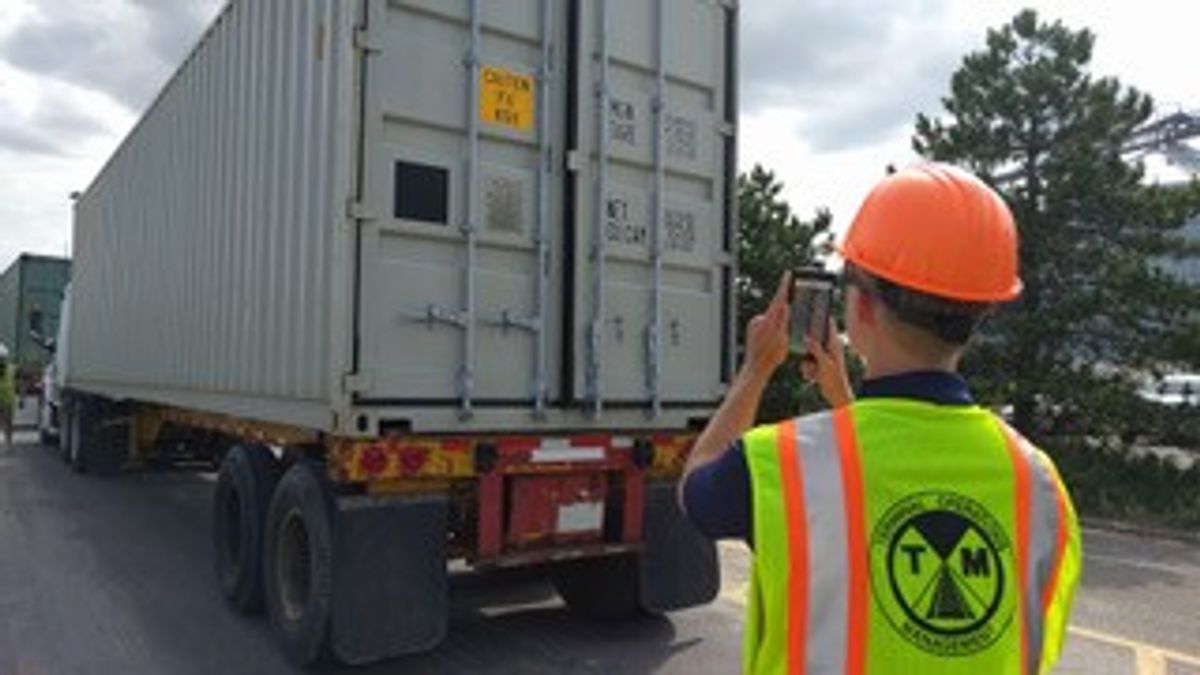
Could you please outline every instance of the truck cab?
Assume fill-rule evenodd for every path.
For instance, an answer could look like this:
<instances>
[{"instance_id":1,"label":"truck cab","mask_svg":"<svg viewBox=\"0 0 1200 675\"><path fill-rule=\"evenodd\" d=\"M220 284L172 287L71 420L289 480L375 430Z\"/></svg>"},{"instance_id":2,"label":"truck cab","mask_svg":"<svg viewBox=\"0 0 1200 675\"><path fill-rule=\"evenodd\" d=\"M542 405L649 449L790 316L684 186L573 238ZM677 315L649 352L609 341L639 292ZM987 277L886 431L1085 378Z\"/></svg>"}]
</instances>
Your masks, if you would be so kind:
<instances>
[{"instance_id":1,"label":"truck cab","mask_svg":"<svg viewBox=\"0 0 1200 675\"><path fill-rule=\"evenodd\" d=\"M54 338L43 340L42 345L51 355L50 361L43 371L41 378L38 415L38 425L39 439L43 445L62 445L61 423L62 391L65 372L66 344L68 328L70 285L64 289L57 334Z\"/></svg>"}]
</instances>

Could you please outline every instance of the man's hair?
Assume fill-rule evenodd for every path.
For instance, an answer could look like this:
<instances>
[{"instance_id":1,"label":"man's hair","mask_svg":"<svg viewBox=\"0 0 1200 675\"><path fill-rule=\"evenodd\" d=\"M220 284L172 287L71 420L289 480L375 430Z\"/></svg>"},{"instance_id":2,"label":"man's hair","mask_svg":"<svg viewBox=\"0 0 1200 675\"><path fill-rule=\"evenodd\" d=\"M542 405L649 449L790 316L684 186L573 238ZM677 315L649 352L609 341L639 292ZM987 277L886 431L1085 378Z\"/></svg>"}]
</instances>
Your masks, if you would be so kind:
<instances>
[{"instance_id":1,"label":"man's hair","mask_svg":"<svg viewBox=\"0 0 1200 675\"><path fill-rule=\"evenodd\" d=\"M849 280L876 297L902 322L917 328L943 342L956 347L965 346L981 323L993 310L995 305L991 303L960 301L906 288L863 270L848 262L845 272Z\"/></svg>"}]
</instances>

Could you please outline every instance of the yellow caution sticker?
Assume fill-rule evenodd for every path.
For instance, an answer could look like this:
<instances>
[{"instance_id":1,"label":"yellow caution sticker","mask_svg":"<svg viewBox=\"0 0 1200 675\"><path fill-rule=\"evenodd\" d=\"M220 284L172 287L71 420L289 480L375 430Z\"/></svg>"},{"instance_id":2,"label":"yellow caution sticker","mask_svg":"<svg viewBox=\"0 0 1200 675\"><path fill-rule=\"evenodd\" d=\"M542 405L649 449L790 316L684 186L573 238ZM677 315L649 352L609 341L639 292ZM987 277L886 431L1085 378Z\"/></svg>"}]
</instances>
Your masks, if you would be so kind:
<instances>
[{"instance_id":1,"label":"yellow caution sticker","mask_svg":"<svg viewBox=\"0 0 1200 675\"><path fill-rule=\"evenodd\" d=\"M480 118L485 123L506 127L522 131L529 131L533 129L535 117L534 108L534 77L497 67L486 66L481 69L480 80Z\"/></svg>"}]
</instances>

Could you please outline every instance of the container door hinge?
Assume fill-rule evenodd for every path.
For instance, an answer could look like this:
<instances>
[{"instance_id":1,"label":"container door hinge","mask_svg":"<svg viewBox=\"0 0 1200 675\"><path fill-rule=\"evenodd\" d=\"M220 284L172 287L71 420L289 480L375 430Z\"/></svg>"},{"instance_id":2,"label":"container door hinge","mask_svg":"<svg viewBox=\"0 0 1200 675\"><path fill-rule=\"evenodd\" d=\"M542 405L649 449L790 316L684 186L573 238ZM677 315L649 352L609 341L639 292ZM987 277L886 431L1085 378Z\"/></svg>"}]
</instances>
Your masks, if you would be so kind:
<instances>
[{"instance_id":1,"label":"container door hinge","mask_svg":"<svg viewBox=\"0 0 1200 675\"><path fill-rule=\"evenodd\" d=\"M367 221L374 220L377 218L363 202L355 199L348 199L346 207L346 214L349 219L359 221Z\"/></svg>"},{"instance_id":2,"label":"container door hinge","mask_svg":"<svg viewBox=\"0 0 1200 675\"><path fill-rule=\"evenodd\" d=\"M366 54L378 53L383 51L382 47L372 31L365 27L360 26L355 28L353 42L355 48Z\"/></svg>"},{"instance_id":3,"label":"container door hinge","mask_svg":"<svg viewBox=\"0 0 1200 675\"><path fill-rule=\"evenodd\" d=\"M372 378L368 374L358 373L350 373L343 376L343 391L347 394L365 394L370 392L373 388Z\"/></svg>"}]
</instances>

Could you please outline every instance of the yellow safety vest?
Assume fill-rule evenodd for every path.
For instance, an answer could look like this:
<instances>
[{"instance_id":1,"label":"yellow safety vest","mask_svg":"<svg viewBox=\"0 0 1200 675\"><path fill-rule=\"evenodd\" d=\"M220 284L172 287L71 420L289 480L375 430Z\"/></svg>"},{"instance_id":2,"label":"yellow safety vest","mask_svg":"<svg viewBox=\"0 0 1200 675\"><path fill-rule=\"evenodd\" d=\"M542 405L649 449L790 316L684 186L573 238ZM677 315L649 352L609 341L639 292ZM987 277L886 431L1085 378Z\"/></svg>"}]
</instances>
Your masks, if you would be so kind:
<instances>
[{"instance_id":1,"label":"yellow safety vest","mask_svg":"<svg viewBox=\"0 0 1200 675\"><path fill-rule=\"evenodd\" d=\"M1070 605L1081 571L1080 535L1072 503L1050 459L991 413L976 406L945 406L905 399L868 399L839 410L754 429L743 439L751 478L754 555L745 634L744 671L751 674L902 673L1034 674L1048 671L1058 659L1065 636Z\"/></svg>"}]
</instances>

